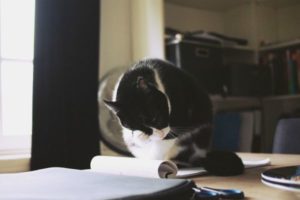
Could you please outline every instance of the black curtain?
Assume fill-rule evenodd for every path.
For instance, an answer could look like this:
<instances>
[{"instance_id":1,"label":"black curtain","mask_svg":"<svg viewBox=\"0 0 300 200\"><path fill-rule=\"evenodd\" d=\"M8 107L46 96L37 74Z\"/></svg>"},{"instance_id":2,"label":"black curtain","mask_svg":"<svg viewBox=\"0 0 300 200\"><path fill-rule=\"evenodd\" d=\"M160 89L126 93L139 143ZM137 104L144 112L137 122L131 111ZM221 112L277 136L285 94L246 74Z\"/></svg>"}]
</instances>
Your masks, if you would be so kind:
<instances>
[{"instance_id":1,"label":"black curtain","mask_svg":"<svg viewBox=\"0 0 300 200\"><path fill-rule=\"evenodd\" d=\"M99 144L99 137L97 96L98 78L99 36L99 24L100 0L36 0L35 39L34 80L33 109L33 125L32 146L31 169L37 169L54 166L80 169L89 168L91 158L100 153Z\"/></svg>"}]
</instances>

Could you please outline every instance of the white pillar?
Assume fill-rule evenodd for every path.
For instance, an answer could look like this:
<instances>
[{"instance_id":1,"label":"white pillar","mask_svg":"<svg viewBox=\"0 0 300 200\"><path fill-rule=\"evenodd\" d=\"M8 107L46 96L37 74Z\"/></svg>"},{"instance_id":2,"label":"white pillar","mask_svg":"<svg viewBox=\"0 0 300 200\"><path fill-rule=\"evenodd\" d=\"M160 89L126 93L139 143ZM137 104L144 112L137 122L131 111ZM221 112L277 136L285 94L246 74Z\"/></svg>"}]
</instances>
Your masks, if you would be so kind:
<instances>
[{"instance_id":1,"label":"white pillar","mask_svg":"<svg viewBox=\"0 0 300 200\"><path fill-rule=\"evenodd\" d=\"M132 45L132 50L133 60L136 61L143 58L148 57L163 58L165 57L164 48L164 25L163 0L131 0L131 17L132 27L131 31L132 31L131 35Z\"/></svg>"}]
</instances>

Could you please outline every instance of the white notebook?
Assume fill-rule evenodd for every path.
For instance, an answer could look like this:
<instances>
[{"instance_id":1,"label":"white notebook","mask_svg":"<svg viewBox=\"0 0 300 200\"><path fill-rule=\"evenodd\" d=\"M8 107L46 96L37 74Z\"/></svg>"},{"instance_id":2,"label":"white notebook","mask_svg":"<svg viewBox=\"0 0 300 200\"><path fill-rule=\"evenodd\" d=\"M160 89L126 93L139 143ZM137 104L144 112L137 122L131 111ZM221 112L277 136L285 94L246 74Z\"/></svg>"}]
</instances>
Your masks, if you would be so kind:
<instances>
[{"instance_id":1,"label":"white notebook","mask_svg":"<svg viewBox=\"0 0 300 200\"><path fill-rule=\"evenodd\" d=\"M194 168L178 169L175 163L169 160L154 160L135 158L129 157L99 156L95 156L91 162L91 170L94 171L119 175L136 176L144 177L161 178L185 178L194 177L202 175L207 174L206 170L202 168ZM262 166L270 164L270 159L266 159L254 160L243 160L246 169L247 168Z\"/></svg>"}]
</instances>

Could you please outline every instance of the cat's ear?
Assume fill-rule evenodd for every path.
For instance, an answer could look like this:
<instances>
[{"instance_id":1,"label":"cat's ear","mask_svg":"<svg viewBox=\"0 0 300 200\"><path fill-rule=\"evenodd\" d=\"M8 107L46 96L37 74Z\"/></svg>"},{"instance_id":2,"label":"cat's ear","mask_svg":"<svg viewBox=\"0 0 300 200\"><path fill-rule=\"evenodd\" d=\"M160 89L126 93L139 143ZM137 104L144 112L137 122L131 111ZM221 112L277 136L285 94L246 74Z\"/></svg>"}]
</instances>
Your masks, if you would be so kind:
<instances>
[{"instance_id":1,"label":"cat's ear","mask_svg":"<svg viewBox=\"0 0 300 200\"><path fill-rule=\"evenodd\" d=\"M137 78L137 83L136 81L137 87L138 88L145 90L148 90L148 85L145 79L143 78L145 77L140 76L138 77Z\"/></svg>"},{"instance_id":2,"label":"cat's ear","mask_svg":"<svg viewBox=\"0 0 300 200\"><path fill-rule=\"evenodd\" d=\"M103 100L106 106L114 112L116 113L117 112L120 110L120 106L118 102L114 101L116 102L113 101Z\"/></svg>"}]
</instances>

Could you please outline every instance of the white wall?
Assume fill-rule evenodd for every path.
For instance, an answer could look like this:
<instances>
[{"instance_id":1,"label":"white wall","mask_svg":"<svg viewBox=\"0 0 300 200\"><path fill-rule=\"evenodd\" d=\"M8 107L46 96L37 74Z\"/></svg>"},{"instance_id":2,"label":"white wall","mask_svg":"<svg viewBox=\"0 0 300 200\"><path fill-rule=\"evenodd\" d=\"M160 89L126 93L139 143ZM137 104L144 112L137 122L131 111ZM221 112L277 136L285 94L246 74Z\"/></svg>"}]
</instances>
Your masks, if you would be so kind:
<instances>
[{"instance_id":1,"label":"white wall","mask_svg":"<svg viewBox=\"0 0 300 200\"><path fill-rule=\"evenodd\" d=\"M277 17L278 15L278 40L281 41L285 41L297 38L299 38L300 34L300 2L299 0L299 4L279 9L278 10Z\"/></svg>"},{"instance_id":2,"label":"white wall","mask_svg":"<svg viewBox=\"0 0 300 200\"><path fill-rule=\"evenodd\" d=\"M251 47L255 47L255 43L256 43L255 39L253 36L255 31L254 26L255 26L253 20L252 21L253 12L251 9L251 5L249 4L245 4L247 5L241 5L225 11L223 12L224 22L224 34L226 35L235 37L248 39L249 45Z\"/></svg>"},{"instance_id":3,"label":"white wall","mask_svg":"<svg viewBox=\"0 0 300 200\"><path fill-rule=\"evenodd\" d=\"M300 34L300 17L299 13L300 7L300 1L299 4L293 5L295 4L285 7L277 7L267 6L262 4L257 6L257 41L274 42L282 42L292 40L299 38Z\"/></svg>"},{"instance_id":4,"label":"white wall","mask_svg":"<svg viewBox=\"0 0 300 200\"><path fill-rule=\"evenodd\" d=\"M163 33L164 29L163 16L163 0L102 0L101 10L100 55L100 77L102 77L106 72L115 67L124 66L129 66L134 62L145 57L155 57L164 58L164 52Z\"/></svg>"},{"instance_id":5,"label":"white wall","mask_svg":"<svg viewBox=\"0 0 300 200\"><path fill-rule=\"evenodd\" d=\"M278 26L277 13L277 9L273 7L261 5L260 4L257 8L257 17L256 15L257 23L257 40L259 43L263 41L263 42L267 43L276 42L278 39Z\"/></svg>"},{"instance_id":6,"label":"white wall","mask_svg":"<svg viewBox=\"0 0 300 200\"><path fill-rule=\"evenodd\" d=\"M133 60L136 61L145 57L149 57L164 58L164 21L163 0L131 0L131 14L132 30Z\"/></svg>"},{"instance_id":7,"label":"white wall","mask_svg":"<svg viewBox=\"0 0 300 200\"><path fill-rule=\"evenodd\" d=\"M221 12L202 10L189 7L180 6L175 4L165 3L165 24L167 27L171 27L182 31L191 31L200 30L213 31L217 32L222 33L224 32L223 19Z\"/></svg>"},{"instance_id":8,"label":"white wall","mask_svg":"<svg viewBox=\"0 0 300 200\"><path fill-rule=\"evenodd\" d=\"M123 66L128 65L132 62L131 39L131 21L130 4L130 0L101 0L101 16L100 39L100 78L109 70L115 67Z\"/></svg>"}]
</instances>

